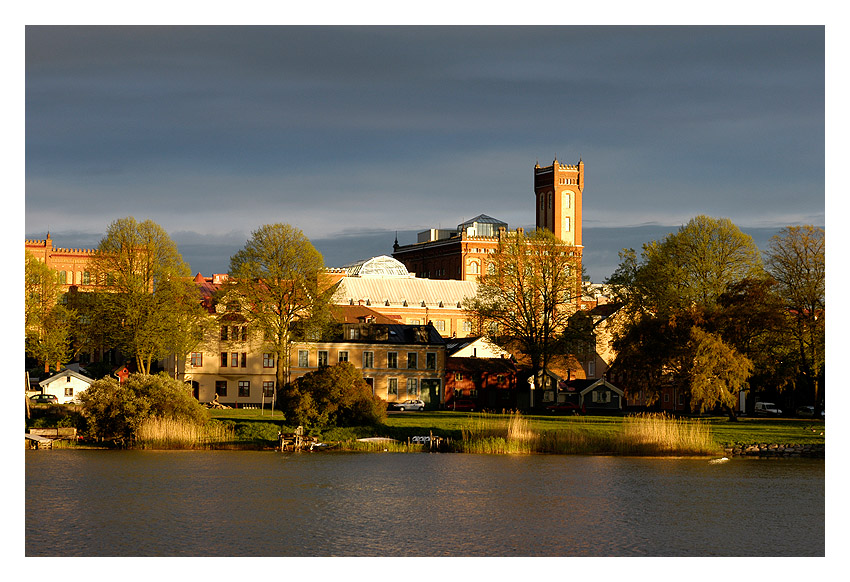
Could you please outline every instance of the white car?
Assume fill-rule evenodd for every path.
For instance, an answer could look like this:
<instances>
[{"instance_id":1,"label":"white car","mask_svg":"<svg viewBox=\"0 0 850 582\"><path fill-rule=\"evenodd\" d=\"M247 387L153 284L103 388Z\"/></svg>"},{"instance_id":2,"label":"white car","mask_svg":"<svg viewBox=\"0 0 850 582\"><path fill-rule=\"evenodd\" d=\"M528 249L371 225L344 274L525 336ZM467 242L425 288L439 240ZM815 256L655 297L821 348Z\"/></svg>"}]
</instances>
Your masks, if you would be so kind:
<instances>
[{"instance_id":1,"label":"white car","mask_svg":"<svg viewBox=\"0 0 850 582\"><path fill-rule=\"evenodd\" d=\"M394 410L402 411L409 410L416 410L420 411L424 410L424 402L421 400L415 399L413 400L408 400L399 403L395 403L392 405Z\"/></svg>"},{"instance_id":2,"label":"white car","mask_svg":"<svg viewBox=\"0 0 850 582\"><path fill-rule=\"evenodd\" d=\"M766 415L777 416L782 414L782 410L777 407L774 403L764 402L757 402L755 405L755 411L754 411L756 415Z\"/></svg>"}]
</instances>

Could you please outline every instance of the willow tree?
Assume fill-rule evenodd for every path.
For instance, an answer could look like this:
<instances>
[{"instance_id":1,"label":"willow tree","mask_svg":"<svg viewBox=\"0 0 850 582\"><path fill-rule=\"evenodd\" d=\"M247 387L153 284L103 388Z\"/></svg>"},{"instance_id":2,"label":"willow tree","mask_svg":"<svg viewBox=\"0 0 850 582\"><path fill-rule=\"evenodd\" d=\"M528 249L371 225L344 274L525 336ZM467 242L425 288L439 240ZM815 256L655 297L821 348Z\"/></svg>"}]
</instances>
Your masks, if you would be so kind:
<instances>
[{"instance_id":1,"label":"willow tree","mask_svg":"<svg viewBox=\"0 0 850 582\"><path fill-rule=\"evenodd\" d=\"M55 364L57 372L71 357L71 328L76 315L74 311L65 307L60 301L63 291L57 272L27 252L25 258L25 349L48 373L51 364Z\"/></svg>"},{"instance_id":2,"label":"willow tree","mask_svg":"<svg viewBox=\"0 0 850 582\"><path fill-rule=\"evenodd\" d=\"M312 326L319 326L326 321L333 289L321 288L319 275L324 269L323 259L301 230L287 224L278 223L263 226L254 231L244 247L231 257L228 284L225 290L227 300L237 303L255 337L261 337L265 349L274 354L277 363L276 378L278 390L289 383L290 348L296 328L302 331Z\"/></svg>"},{"instance_id":3,"label":"willow tree","mask_svg":"<svg viewBox=\"0 0 850 582\"><path fill-rule=\"evenodd\" d=\"M751 360L723 342L719 335L712 334L696 326L691 329L690 351L692 355L688 371L690 404L693 411L703 412L719 407L726 411L731 420L736 420L735 409L740 392L746 385L754 367Z\"/></svg>"},{"instance_id":4,"label":"willow tree","mask_svg":"<svg viewBox=\"0 0 850 582\"><path fill-rule=\"evenodd\" d=\"M193 334L191 329L179 329L174 314L179 304L189 305L192 301L200 309L197 292L191 283L189 267L183 260L174 242L162 227L149 220L138 222L132 216L116 220L110 224L93 255L93 272L100 290L97 295L91 320L98 326L111 346L135 358L138 371L149 375L153 361L172 355L175 333Z\"/></svg>"},{"instance_id":5,"label":"willow tree","mask_svg":"<svg viewBox=\"0 0 850 582\"><path fill-rule=\"evenodd\" d=\"M823 229L808 225L804 226L788 226L770 240L769 250L765 253L768 270L777 282L778 294L784 306L787 319L787 334L791 337L795 348L794 359L798 369L800 378L808 390L816 407L820 407L823 397L821 389L825 363L825 233Z\"/></svg>"},{"instance_id":6,"label":"willow tree","mask_svg":"<svg viewBox=\"0 0 850 582\"><path fill-rule=\"evenodd\" d=\"M465 304L466 312L479 321L483 333L497 345L518 349L528 359L535 377L541 378L553 356L562 351L561 336L575 310L580 291L581 260L577 250L559 239L549 231L539 229L529 234L519 230L501 238L497 252L491 255L491 264L479 278L476 295Z\"/></svg>"}]
</instances>

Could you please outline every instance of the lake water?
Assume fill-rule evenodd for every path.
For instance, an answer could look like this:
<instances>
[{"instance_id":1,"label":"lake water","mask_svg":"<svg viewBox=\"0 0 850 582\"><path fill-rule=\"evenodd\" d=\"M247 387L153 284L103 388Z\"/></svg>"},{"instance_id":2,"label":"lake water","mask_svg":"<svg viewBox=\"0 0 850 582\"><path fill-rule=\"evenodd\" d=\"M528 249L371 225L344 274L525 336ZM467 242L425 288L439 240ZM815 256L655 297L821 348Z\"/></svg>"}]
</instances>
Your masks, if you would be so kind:
<instances>
[{"instance_id":1,"label":"lake water","mask_svg":"<svg viewBox=\"0 0 850 582\"><path fill-rule=\"evenodd\" d=\"M735 459L714 465L706 459L661 459L552 455L500 456L456 454L288 453L237 451L109 451L45 450L26 452L26 556L712 556L823 556L825 552L825 462L811 459Z\"/></svg>"}]
</instances>

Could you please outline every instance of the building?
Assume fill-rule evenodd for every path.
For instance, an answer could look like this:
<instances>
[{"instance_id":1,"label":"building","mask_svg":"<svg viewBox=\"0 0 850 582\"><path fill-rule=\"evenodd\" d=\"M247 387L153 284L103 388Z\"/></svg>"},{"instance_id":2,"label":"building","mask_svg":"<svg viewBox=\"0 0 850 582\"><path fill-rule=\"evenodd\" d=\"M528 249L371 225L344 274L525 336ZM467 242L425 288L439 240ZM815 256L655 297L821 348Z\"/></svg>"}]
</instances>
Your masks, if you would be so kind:
<instances>
[{"instance_id":1,"label":"building","mask_svg":"<svg viewBox=\"0 0 850 582\"><path fill-rule=\"evenodd\" d=\"M328 284L338 285L334 301L339 306L357 306L368 309L395 323L411 325L433 325L442 336L447 338L471 336L475 331L473 323L463 307L464 300L475 296L477 284L473 281L445 280L416 277L408 271L405 265L394 258L384 255L348 265L343 269L329 269L324 275Z\"/></svg>"},{"instance_id":2,"label":"building","mask_svg":"<svg viewBox=\"0 0 850 582\"><path fill-rule=\"evenodd\" d=\"M498 252L500 239L509 234L507 223L483 214L462 223L454 230L431 229L420 232L416 243L405 245L394 244L392 257L402 262L415 276L436 279L454 279L464 281L475 281L481 273L487 272L490 254ZM575 165L564 165L555 160L551 166L541 167L536 163L533 172L533 187L535 198L536 228L548 230L570 246L580 262L583 247L582 238L582 213L584 178L584 164L581 160ZM581 273L580 264L577 272Z\"/></svg>"},{"instance_id":3,"label":"building","mask_svg":"<svg viewBox=\"0 0 850 582\"><path fill-rule=\"evenodd\" d=\"M45 240L25 240L25 251L54 270L58 272L60 282L63 286L63 291L67 292L73 286L80 290L92 290L96 287L93 274L94 270L92 257L95 251L91 249L70 249L54 247L50 234L48 232Z\"/></svg>"},{"instance_id":4,"label":"building","mask_svg":"<svg viewBox=\"0 0 850 582\"><path fill-rule=\"evenodd\" d=\"M470 400L474 402L476 410L488 410L497 411L517 408L517 367L510 358L448 357L446 366L445 407L452 408L453 401Z\"/></svg>"},{"instance_id":5,"label":"building","mask_svg":"<svg viewBox=\"0 0 850 582\"><path fill-rule=\"evenodd\" d=\"M66 404L78 402L80 394L89 388L94 380L78 372L69 369L65 369L39 382L42 393L56 396L60 404Z\"/></svg>"}]
</instances>

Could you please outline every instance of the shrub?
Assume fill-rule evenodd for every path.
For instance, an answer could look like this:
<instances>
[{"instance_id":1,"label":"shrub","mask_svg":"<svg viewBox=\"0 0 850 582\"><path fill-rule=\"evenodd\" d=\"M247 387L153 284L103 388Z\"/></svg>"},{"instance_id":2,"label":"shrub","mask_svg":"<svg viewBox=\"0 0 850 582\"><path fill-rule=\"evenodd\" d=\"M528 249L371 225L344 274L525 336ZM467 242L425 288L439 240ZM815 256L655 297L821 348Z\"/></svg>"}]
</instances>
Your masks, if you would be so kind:
<instances>
[{"instance_id":1,"label":"shrub","mask_svg":"<svg viewBox=\"0 0 850 582\"><path fill-rule=\"evenodd\" d=\"M372 394L371 388L352 364L344 362L306 374L285 390L281 399L284 412L288 423L318 428L336 426L374 425L386 419L386 404L382 399Z\"/></svg>"},{"instance_id":2,"label":"shrub","mask_svg":"<svg viewBox=\"0 0 850 582\"><path fill-rule=\"evenodd\" d=\"M125 381L120 383L115 379L106 377L96 381L81 395L82 412L87 422L87 435L101 441L108 440L134 440L143 422L152 418L169 419L203 425L208 419L207 411L191 396L184 384L163 374L155 375L132 374Z\"/></svg>"}]
</instances>

